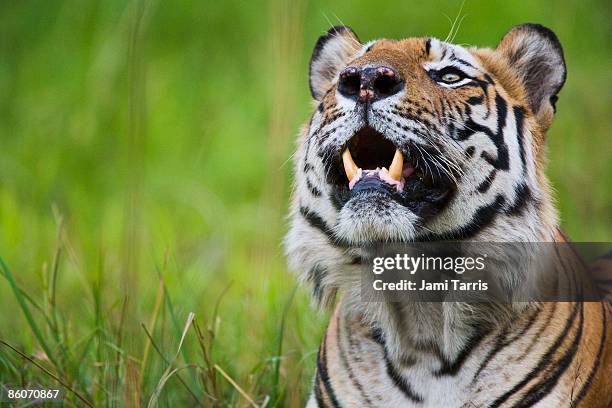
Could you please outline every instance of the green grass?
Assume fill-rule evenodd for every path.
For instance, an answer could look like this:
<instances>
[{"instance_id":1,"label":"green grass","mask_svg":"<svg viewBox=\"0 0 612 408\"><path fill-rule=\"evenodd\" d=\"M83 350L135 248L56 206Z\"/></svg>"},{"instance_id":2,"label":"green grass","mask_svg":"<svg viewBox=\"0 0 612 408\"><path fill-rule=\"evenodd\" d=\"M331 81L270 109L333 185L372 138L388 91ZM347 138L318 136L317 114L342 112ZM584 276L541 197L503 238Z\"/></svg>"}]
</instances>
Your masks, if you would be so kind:
<instances>
[{"instance_id":1,"label":"green grass","mask_svg":"<svg viewBox=\"0 0 612 408\"><path fill-rule=\"evenodd\" d=\"M83 406L83 399L97 406L146 405L155 400L162 406L189 405L250 406L249 397L256 404L294 406L302 404L310 387L318 343L327 317L310 309L307 293L286 269L280 242L285 229L294 136L311 109L307 81L307 62L316 38L332 24L350 24L363 39L425 35L446 36L461 5L456 1L411 1L384 5L379 2L276 1L258 2L119 1L90 2L69 0L4 2L0 6L0 255L4 261L0 284L0 383L18 385L39 384L51 387L62 381L68 405ZM565 47L569 74L558 104L558 116L549 134L550 165L548 171L556 190L563 226L576 241L609 241L612 235L611 202L611 92L610 8L605 1L567 2L495 2L466 0L456 42L493 46L513 24L536 21L555 29Z\"/></svg>"}]
</instances>

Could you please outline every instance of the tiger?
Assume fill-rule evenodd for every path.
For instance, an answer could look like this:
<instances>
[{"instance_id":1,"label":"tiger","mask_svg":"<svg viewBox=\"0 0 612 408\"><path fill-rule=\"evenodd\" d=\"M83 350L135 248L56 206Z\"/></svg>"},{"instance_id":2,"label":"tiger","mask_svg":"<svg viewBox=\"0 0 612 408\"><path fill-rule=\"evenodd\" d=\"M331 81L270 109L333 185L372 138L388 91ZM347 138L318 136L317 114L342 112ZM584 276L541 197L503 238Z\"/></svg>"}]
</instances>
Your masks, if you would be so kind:
<instances>
[{"instance_id":1,"label":"tiger","mask_svg":"<svg viewBox=\"0 0 612 408\"><path fill-rule=\"evenodd\" d=\"M284 245L289 266L311 290L312 303L332 313L320 344L312 393L306 403L308 407L612 407L612 308L609 301L532 301L513 305L499 313L486 313L481 307L460 302L414 303L360 301L360 269L368 255L368 248L381 243L444 242L570 242L561 228L550 183L545 174L547 133L556 115L558 96L567 78L563 49L555 33L542 25L529 23L512 27L494 48L467 47L430 37L361 41L349 26L335 26L317 40L309 64L309 83L314 108L308 122L301 128L294 157L294 184ZM579 260L560 268L578 268Z\"/></svg>"}]
</instances>

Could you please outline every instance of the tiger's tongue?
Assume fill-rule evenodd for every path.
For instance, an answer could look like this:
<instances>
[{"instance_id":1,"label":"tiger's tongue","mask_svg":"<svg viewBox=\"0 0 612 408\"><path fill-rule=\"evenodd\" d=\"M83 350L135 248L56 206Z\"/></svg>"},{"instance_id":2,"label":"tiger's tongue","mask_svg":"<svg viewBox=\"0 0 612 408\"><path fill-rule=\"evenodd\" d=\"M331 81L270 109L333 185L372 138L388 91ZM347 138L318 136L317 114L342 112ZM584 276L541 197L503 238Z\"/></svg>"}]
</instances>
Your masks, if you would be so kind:
<instances>
[{"instance_id":1,"label":"tiger's tongue","mask_svg":"<svg viewBox=\"0 0 612 408\"><path fill-rule=\"evenodd\" d=\"M404 185L404 176L398 181L392 178L386 168L377 168L373 170L366 170L358 169L357 173L349 183L349 188L352 190L359 181L374 177L376 177L382 181L394 187L399 192L403 191Z\"/></svg>"},{"instance_id":2,"label":"tiger's tongue","mask_svg":"<svg viewBox=\"0 0 612 408\"><path fill-rule=\"evenodd\" d=\"M378 167L373 170L362 170L353 160L350 150L346 148L342 155L343 164L345 172L349 181L349 188L352 190L357 183L363 179L370 179L375 177L389 185L393 186L399 192L403 190L405 177L409 177L414 170L409 164L404 167L404 160L403 153L397 148L388 171L386 167Z\"/></svg>"}]
</instances>

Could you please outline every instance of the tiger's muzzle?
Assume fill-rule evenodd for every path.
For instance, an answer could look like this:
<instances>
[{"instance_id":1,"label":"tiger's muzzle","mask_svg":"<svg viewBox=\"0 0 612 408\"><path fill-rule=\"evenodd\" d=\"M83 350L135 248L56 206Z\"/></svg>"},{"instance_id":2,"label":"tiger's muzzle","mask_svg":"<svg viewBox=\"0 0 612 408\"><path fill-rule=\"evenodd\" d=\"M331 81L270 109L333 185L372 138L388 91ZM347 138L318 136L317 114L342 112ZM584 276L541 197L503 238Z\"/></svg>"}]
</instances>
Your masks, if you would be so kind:
<instances>
[{"instance_id":1,"label":"tiger's muzzle","mask_svg":"<svg viewBox=\"0 0 612 408\"><path fill-rule=\"evenodd\" d=\"M442 172L436 172L435 167L427 162L427 155L437 153L424 145L417 146L412 141L400 146L393 143L385 135L366 125L354 134L336 154L329 163L328 180L333 185L333 198L337 208L342 208L351 201L359 198L362 215L376 216L378 211L387 208L389 205L379 205L379 200L391 200L409 210L421 220L431 217L440 211L450 199L454 190L454 182ZM371 199L363 199L367 195Z\"/></svg>"}]
</instances>

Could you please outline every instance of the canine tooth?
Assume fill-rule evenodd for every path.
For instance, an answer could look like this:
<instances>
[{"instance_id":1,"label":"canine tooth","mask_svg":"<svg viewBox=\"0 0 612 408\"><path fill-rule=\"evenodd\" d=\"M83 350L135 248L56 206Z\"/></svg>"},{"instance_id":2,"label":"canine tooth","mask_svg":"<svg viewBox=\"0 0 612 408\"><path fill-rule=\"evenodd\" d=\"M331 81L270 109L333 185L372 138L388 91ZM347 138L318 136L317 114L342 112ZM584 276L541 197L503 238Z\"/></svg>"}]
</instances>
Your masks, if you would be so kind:
<instances>
[{"instance_id":1,"label":"canine tooth","mask_svg":"<svg viewBox=\"0 0 612 408\"><path fill-rule=\"evenodd\" d=\"M397 148L392 162L389 168L389 173L390 177L397 181L401 181L402 174L403 168L403 156L402 152Z\"/></svg>"},{"instance_id":2,"label":"canine tooth","mask_svg":"<svg viewBox=\"0 0 612 408\"><path fill-rule=\"evenodd\" d=\"M349 182L358 174L359 168L355 163L348 148L342 154L343 163L345 172L349 181Z\"/></svg>"}]
</instances>

